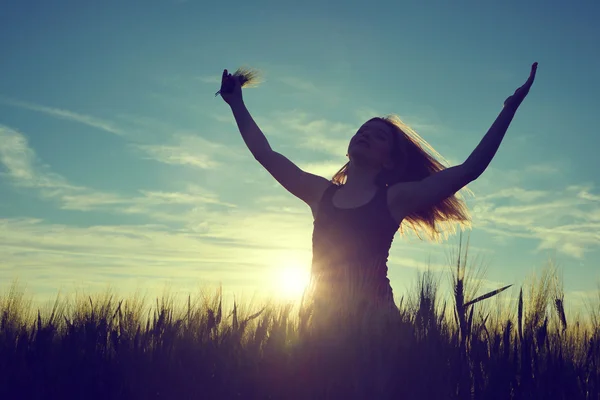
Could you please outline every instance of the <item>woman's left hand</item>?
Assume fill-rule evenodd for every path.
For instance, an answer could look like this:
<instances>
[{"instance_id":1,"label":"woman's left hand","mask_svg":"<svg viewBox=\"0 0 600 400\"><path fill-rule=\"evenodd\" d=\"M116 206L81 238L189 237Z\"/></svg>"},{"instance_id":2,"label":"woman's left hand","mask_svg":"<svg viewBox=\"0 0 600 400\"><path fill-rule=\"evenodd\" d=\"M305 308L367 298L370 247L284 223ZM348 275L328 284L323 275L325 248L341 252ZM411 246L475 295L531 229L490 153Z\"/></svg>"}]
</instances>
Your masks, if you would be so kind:
<instances>
[{"instance_id":1,"label":"woman's left hand","mask_svg":"<svg viewBox=\"0 0 600 400\"><path fill-rule=\"evenodd\" d=\"M538 62L532 64L530 75L526 82L520 87L516 90L514 94L506 99L504 103L504 107L511 107L515 109L519 107L521 103L527 95L534 81L537 69Z\"/></svg>"}]
</instances>

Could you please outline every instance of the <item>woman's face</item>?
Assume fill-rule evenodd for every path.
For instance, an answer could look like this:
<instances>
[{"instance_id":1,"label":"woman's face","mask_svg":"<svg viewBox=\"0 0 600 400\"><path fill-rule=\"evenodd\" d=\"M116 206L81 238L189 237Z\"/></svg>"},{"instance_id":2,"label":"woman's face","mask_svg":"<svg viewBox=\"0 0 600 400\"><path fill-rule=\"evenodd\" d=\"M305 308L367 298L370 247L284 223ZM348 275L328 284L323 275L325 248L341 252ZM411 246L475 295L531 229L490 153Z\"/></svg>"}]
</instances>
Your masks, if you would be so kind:
<instances>
[{"instance_id":1,"label":"woman's face","mask_svg":"<svg viewBox=\"0 0 600 400\"><path fill-rule=\"evenodd\" d=\"M392 148L394 144L393 137L393 132L389 126L383 121L376 119L364 123L352 138L349 144L348 153L350 159L361 164L377 168L391 168L393 165L391 157Z\"/></svg>"}]
</instances>

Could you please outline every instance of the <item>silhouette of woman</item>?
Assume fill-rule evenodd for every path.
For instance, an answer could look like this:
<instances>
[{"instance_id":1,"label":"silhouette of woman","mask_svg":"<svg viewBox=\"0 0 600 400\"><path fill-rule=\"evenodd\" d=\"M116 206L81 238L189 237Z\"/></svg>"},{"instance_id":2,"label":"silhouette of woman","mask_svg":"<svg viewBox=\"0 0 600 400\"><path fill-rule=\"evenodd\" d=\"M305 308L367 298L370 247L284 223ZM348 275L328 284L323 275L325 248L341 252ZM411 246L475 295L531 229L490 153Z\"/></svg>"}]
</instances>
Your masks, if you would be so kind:
<instances>
[{"instance_id":1,"label":"silhouette of woman","mask_svg":"<svg viewBox=\"0 0 600 400\"><path fill-rule=\"evenodd\" d=\"M462 164L446 168L437 160L442 158L427 143L395 116L375 117L364 123L350 140L347 152L348 161L330 180L304 171L287 158L273 149L244 104L240 79L223 70L220 94L230 107L243 140L256 160L289 192L303 201L310 207L314 218L312 276L316 294L325 302L341 300L342 293L358 295L367 300L394 307L393 293L387 275L387 259L394 235L408 225L420 238L423 231L433 240L452 231L457 223L463 226L469 225L468 209L457 192L482 174L493 158L518 108L528 93L535 79L537 63L533 63L528 80L505 100L503 108L477 147Z\"/></svg>"}]
</instances>

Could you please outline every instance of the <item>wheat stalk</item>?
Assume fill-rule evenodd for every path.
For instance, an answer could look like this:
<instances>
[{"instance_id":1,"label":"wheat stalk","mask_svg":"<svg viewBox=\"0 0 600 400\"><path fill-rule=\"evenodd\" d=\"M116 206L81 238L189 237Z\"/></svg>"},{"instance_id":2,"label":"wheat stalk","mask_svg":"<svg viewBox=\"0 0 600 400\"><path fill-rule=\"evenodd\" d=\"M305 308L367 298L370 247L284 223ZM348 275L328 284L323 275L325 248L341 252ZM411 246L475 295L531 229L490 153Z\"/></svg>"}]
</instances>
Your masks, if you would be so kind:
<instances>
[{"instance_id":1,"label":"wheat stalk","mask_svg":"<svg viewBox=\"0 0 600 400\"><path fill-rule=\"evenodd\" d=\"M513 285L511 284L495 290L491 291L472 300L465 303L464 306L465 308L470 306L476 303L484 300L494 296L511 287Z\"/></svg>"},{"instance_id":2,"label":"wheat stalk","mask_svg":"<svg viewBox=\"0 0 600 400\"><path fill-rule=\"evenodd\" d=\"M249 67L240 67L234 72L233 77L237 78L240 82L242 88L250 88L258 86L263 81L261 73L257 70ZM221 89L215 93L215 97L221 93Z\"/></svg>"}]
</instances>

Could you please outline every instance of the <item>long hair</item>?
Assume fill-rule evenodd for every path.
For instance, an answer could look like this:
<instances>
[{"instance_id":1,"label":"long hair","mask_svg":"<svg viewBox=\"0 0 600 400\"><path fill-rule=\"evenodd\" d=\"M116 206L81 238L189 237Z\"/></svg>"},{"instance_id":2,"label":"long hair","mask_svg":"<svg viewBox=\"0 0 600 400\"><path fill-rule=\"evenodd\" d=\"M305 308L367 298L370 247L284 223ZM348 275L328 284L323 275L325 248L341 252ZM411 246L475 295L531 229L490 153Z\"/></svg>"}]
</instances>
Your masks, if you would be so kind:
<instances>
[{"instance_id":1,"label":"long hair","mask_svg":"<svg viewBox=\"0 0 600 400\"><path fill-rule=\"evenodd\" d=\"M376 179L376 185L381 186L390 186L396 183L403 182L419 181L446 168L441 161L445 162L442 156L435 150L413 130L409 127L396 115L389 115L382 117L375 117L370 120L378 120L386 123L393 131L392 159L394 163L394 168L387 170L382 170ZM421 240L423 231L432 240L439 241L442 235L446 237L451 233L456 233L456 223L460 225L461 230L470 226L470 217L468 209L461 195L457 193L443 200L430 208L418 211L405 217L400 226L399 232L403 235L408 226ZM338 185L342 185L346 182L349 161L332 177L331 182ZM472 193L466 186L463 190Z\"/></svg>"}]
</instances>

